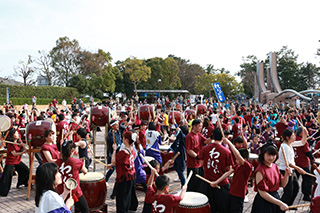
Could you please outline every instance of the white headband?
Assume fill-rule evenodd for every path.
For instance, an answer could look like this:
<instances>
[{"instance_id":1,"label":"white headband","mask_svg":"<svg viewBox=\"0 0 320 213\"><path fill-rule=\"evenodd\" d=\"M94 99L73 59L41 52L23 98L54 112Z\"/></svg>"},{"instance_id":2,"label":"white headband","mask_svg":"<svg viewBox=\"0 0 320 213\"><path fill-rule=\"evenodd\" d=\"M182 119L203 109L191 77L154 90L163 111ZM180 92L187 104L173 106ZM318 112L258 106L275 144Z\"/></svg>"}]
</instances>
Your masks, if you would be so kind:
<instances>
[{"instance_id":1,"label":"white headband","mask_svg":"<svg viewBox=\"0 0 320 213\"><path fill-rule=\"evenodd\" d=\"M109 125L112 126L119 123L120 122L116 121L111 124Z\"/></svg>"}]
</instances>

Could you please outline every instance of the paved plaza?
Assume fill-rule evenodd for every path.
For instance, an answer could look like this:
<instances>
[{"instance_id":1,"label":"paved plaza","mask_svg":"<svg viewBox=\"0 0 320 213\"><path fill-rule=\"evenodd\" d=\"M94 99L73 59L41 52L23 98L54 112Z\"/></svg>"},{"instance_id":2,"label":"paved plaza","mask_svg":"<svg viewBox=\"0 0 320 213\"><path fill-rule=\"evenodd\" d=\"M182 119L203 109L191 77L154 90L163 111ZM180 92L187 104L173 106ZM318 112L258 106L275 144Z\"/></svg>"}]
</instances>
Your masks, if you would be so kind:
<instances>
[{"instance_id":1,"label":"paved plaza","mask_svg":"<svg viewBox=\"0 0 320 213\"><path fill-rule=\"evenodd\" d=\"M31 194L29 200L26 200L27 192L27 187L21 187L18 189L15 188L17 181L17 176L14 176L10 191L7 197L0 197L0 213L19 212L34 212L35 204L34 200L35 194L34 186L31 190ZM115 198L113 201L110 197L114 185L115 179L116 174L114 173L111 177L109 181L109 185L108 189L107 194L106 204L108 204L108 212L116 212L116 207ZM244 212L251 212L251 208L254 197L256 193L253 191L253 187L248 187L248 194L249 202L244 204ZM179 178L174 170L166 174L170 177L170 188L173 188L179 185L179 183L173 180ZM145 193L137 190L137 195L139 202L139 204L137 212L142 212L143 205ZM302 201L303 195L300 191L294 203L295 204L304 204L309 202ZM309 208L303 207L305 208L300 208L296 211L292 210L287 212L309 212ZM97 139L98 141L103 139L104 129L102 127L102 131L97 133ZM104 169L102 165L96 163L97 167L96 171L99 172L104 173ZM29 166L29 159L27 154L25 154L22 159L25 164ZM103 153L103 145L98 145L98 151ZM34 174L38 164L35 160ZM178 192L178 189L172 192L173 193ZM280 189L280 196L282 193L282 189ZM92 171L92 168L89 170Z\"/></svg>"}]
</instances>

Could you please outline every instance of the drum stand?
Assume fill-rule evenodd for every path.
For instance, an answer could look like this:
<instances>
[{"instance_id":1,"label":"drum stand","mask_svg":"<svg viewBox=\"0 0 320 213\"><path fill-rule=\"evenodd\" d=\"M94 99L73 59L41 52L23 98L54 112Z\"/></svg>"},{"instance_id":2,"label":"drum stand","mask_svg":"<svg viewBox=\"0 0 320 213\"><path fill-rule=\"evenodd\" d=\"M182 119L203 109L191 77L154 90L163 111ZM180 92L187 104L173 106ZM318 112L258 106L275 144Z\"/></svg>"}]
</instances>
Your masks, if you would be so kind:
<instances>
[{"instance_id":1,"label":"drum stand","mask_svg":"<svg viewBox=\"0 0 320 213\"><path fill-rule=\"evenodd\" d=\"M107 143L106 139L108 134L108 124L106 124L105 127L105 133L104 137L105 141L97 141L96 132L97 134L97 129L95 125L93 127L92 134L93 132L93 137L92 141L93 147L93 151L94 155L93 158L98 160L103 159L105 164L107 164ZM96 145L104 145L104 156L98 156L96 152ZM93 161L93 171L96 171L96 161ZM104 167L104 175L106 172L106 167Z\"/></svg>"},{"instance_id":2,"label":"drum stand","mask_svg":"<svg viewBox=\"0 0 320 213\"><path fill-rule=\"evenodd\" d=\"M32 184L36 183L35 182L35 175L33 175L33 170L35 154L40 152L42 150L38 148L31 148L32 146L31 147L31 142L30 140L28 144L29 146L28 154L29 156L29 176L28 185L27 196L27 200L28 200L30 196L31 188Z\"/></svg>"}]
</instances>

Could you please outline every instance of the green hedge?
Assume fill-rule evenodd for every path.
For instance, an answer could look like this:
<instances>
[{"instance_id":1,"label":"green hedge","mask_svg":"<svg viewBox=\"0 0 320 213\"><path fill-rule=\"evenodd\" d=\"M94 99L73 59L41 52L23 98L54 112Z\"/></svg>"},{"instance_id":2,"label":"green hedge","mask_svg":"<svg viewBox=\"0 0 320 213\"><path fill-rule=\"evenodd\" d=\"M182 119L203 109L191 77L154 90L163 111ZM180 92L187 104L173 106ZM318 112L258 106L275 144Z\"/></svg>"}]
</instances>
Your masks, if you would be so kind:
<instances>
[{"instance_id":1,"label":"green hedge","mask_svg":"<svg viewBox=\"0 0 320 213\"><path fill-rule=\"evenodd\" d=\"M32 101L31 98L10 98L10 99L14 105L23 105L26 101L28 105L32 105ZM50 98L37 98L37 105L49 105L52 101L54 99ZM81 98L84 103L87 104L89 103L89 98ZM6 103L6 98L0 98L0 104ZM73 100L74 99L66 99L67 103L67 104L71 104ZM64 99L56 99L58 102L58 104L61 104L63 100ZM96 102L100 102L100 99L95 98L94 101Z\"/></svg>"},{"instance_id":2,"label":"green hedge","mask_svg":"<svg viewBox=\"0 0 320 213\"><path fill-rule=\"evenodd\" d=\"M80 95L76 88L65 87L43 86L24 86L12 85L0 84L0 98L6 98L6 92L8 87L9 89L9 93L10 99L15 98L26 98L31 100L31 97L35 95L37 98L37 103L39 98L46 99L51 99L55 98L58 100L68 99L70 100L74 98L75 97L80 97Z\"/></svg>"}]
</instances>

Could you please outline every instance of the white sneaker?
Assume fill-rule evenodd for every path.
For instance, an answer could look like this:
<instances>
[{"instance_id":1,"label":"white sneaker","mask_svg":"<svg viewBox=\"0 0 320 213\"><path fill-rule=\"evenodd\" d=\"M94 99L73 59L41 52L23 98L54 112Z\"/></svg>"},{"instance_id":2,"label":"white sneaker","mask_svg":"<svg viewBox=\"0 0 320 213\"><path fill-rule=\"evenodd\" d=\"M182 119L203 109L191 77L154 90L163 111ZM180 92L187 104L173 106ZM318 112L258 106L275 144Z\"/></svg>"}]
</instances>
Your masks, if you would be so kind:
<instances>
[{"instance_id":1,"label":"white sneaker","mask_svg":"<svg viewBox=\"0 0 320 213\"><path fill-rule=\"evenodd\" d=\"M109 185L107 181L106 184L107 188Z\"/></svg>"},{"instance_id":2,"label":"white sneaker","mask_svg":"<svg viewBox=\"0 0 320 213\"><path fill-rule=\"evenodd\" d=\"M180 179L174 179L174 182L180 182Z\"/></svg>"},{"instance_id":3,"label":"white sneaker","mask_svg":"<svg viewBox=\"0 0 320 213\"><path fill-rule=\"evenodd\" d=\"M247 203L249 202L248 196L246 195L244 199L244 202Z\"/></svg>"}]
</instances>

